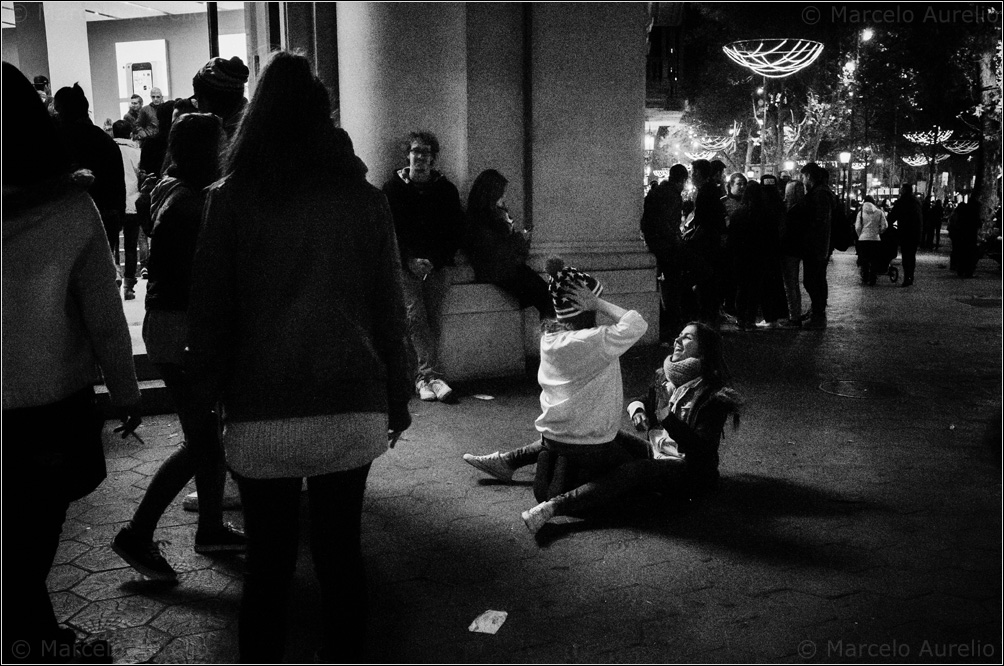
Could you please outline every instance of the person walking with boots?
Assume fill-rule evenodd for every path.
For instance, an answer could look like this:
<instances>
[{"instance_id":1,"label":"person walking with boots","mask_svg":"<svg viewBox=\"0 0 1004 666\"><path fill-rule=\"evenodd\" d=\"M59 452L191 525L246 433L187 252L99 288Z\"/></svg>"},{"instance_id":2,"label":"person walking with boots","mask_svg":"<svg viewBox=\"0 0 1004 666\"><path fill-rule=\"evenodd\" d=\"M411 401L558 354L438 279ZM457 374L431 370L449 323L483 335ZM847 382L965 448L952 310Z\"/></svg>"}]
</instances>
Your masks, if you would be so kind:
<instances>
[{"instance_id":1,"label":"person walking with boots","mask_svg":"<svg viewBox=\"0 0 1004 666\"><path fill-rule=\"evenodd\" d=\"M922 239L922 210L921 205L914 195L914 189L912 184L903 184L901 188L899 197L888 216L888 222L897 226L904 273L904 279L901 286L905 288L913 285L915 279L916 255Z\"/></svg>"}]
</instances>

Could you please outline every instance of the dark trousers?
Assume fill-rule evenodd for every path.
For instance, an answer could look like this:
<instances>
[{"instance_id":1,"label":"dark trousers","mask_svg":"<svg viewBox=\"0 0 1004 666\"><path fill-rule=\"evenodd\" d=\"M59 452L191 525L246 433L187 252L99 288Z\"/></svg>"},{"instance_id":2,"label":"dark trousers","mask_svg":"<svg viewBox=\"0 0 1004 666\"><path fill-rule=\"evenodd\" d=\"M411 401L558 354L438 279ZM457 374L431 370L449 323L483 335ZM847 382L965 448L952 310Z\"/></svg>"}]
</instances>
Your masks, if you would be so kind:
<instances>
[{"instance_id":1,"label":"dark trousers","mask_svg":"<svg viewBox=\"0 0 1004 666\"><path fill-rule=\"evenodd\" d=\"M660 315L659 338L660 342L672 342L683 326L684 321L682 311L682 276L679 261L658 261L657 269L659 273L660 297Z\"/></svg>"},{"instance_id":2,"label":"dark trousers","mask_svg":"<svg viewBox=\"0 0 1004 666\"><path fill-rule=\"evenodd\" d=\"M916 263L916 254L919 246L910 244L912 245L901 245L901 253L904 272L904 282L913 282L914 278Z\"/></svg>"},{"instance_id":3,"label":"dark trousers","mask_svg":"<svg viewBox=\"0 0 1004 666\"><path fill-rule=\"evenodd\" d=\"M117 267L119 263L119 237L122 230L123 219L119 212L111 210L101 210L100 213L114 263Z\"/></svg>"},{"instance_id":4,"label":"dark trousers","mask_svg":"<svg viewBox=\"0 0 1004 666\"><path fill-rule=\"evenodd\" d=\"M140 233L139 216L135 214L125 214L123 218L122 231L123 229L124 255L124 276L126 286L134 286L136 282L138 258L139 235Z\"/></svg>"},{"instance_id":5,"label":"dark trousers","mask_svg":"<svg viewBox=\"0 0 1004 666\"><path fill-rule=\"evenodd\" d=\"M805 256L803 260L803 284L810 298L811 304L811 310L814 316L825 316L828 297L828 288L826 273L828 260L827 256L819 257Z\"/></svg>"},{"instance_id":6,"label":"dark trousers","mask_svg":"<svg viewBox=\"0 0 1004 666\"><path fill-rule=\"evenodd\" d=\"M156 367L174 402L185 438L177 450L163 462L150 483L132 519L131 526L139 535L152 538L156 526L168 506L194 476L199 497L199 529L212 529L222 524L222 501L226 473L223 451L218 432L218 421L215 413L209 406L200 406L192 394L191 381L181 365L160 363Z\"/></svg>"},{"instance_id":7,"label":"dark trousers","mask_svg":"<svg viewBox=\"0 0 1004 666\"><path fill-rule=\"evenodd\" d=\"M4 448L3 483L3 528L11 543L4 553L3 564L4 599L10 610L3 615L4 663L54 661L58 626L47 588L46 581L58 547L61 530L69 503L94 489L104 477L104 461L101 440L102 420L97 410L92 388L88 387L63 400L49 405L4 411L2 425Z\"/></svg>"},{"instance_id":8,"label":"dark trousers","mask_svg":"<svg viewBox=\"0 0 1004 666\"><path fill-rule=\"evenodd\" d=\"M497 286L518 299L521 308L533 307L537 309L541 318L554 318L555 314L552 300L545 281L534 271L529 267L523 264L504 277L493 282Z\"/></svg>"},{"instance_id":9,"label":"dark trousers","mask_svg":"<svg viewBox=\"0 0 1004 666\"><path fill-rule=\"evenodd\" d=\"M239 654L242 663L280 663L284 652L289 588L295 571L299 539L299 504L302 480L298 478L253 479L234 474L241 494L248 542L247 564L238 626ZM322 623L325 640L320 655L326 661L363 663L365 657L367 613L366 581L360 542L362 503L370 464L356 469L307 478L310 518L310 545L314 567L322 595Z\"/></svg>"}]
</instances>

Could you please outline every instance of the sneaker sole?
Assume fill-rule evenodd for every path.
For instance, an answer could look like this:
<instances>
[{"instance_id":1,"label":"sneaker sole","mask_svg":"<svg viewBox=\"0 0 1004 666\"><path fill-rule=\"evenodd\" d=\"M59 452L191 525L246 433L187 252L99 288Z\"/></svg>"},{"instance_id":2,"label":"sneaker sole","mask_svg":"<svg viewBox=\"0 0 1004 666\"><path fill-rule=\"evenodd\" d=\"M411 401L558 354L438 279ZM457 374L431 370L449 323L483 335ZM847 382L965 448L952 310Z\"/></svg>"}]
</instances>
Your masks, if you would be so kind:
<instances>
[{"instance_id":1,"label":"sneaker sole","mask_svg":"<svg viewBox=\"0 0 1004 666\"><path fill-rule=\"evenodd\" d=\"M148 578L155 580L168 581L176 581L178 577L176 572L170 573L152 570L133 558L133 557L117 545L113 543L111 547L116 554L132 568Z\"/></svg>"},{"instance_id":2,"label":"sneaker sole","mask_svg":"<svg viewBox=\"0 0 1004 666\"><path fill-rule=\"evenodd\" d=\"M419 396L421 401L429 402L433 402L437 400L437 398L434 394L431 396Z\"/></svg>"}]
</instances>

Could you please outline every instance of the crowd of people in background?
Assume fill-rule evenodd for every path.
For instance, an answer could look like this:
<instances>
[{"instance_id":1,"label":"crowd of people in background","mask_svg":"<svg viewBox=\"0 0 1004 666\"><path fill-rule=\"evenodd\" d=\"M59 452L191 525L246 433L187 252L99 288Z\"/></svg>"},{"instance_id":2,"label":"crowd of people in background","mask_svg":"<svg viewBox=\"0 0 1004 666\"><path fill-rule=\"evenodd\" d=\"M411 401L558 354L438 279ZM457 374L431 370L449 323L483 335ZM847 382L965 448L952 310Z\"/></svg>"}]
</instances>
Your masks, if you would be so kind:
<instances>
[{"instance_id":1,"label":"crowd of people in background","mask_svg":"<svg viewBox=\"0 0 1004 666\"><path fill-rule=\"evenodd\" d=\"M917 250L939 250L944 223L952 240L951 269L963 277L972 277L978 258L986 252L999 257L1000 233L981 248L976 241L980 227L975 203L933 199L930 195L922 202L911 184L903 184L895 201L886 198L879 204L871 195L845 204L831 189L829 171L814 162L804 165L794 180L786 171L780 177L766 173L757 182L738 172L725 177L725 165L719 161L696 160L688 167L679 163L669 169L666 179L649 182L641 222L641 237L656 260L660 294L660 341L667 346L680 323L695 318L713 327L805 329L825 329L828 295L827 268L834 250L844 251L854 244L863 285L874 286L880 273L898 279L898 268L889 266L897 256L902 256L903 288L915 285ZM802 311L802 287L810 300L810 308Z\"/></svg>"}]
</instances>

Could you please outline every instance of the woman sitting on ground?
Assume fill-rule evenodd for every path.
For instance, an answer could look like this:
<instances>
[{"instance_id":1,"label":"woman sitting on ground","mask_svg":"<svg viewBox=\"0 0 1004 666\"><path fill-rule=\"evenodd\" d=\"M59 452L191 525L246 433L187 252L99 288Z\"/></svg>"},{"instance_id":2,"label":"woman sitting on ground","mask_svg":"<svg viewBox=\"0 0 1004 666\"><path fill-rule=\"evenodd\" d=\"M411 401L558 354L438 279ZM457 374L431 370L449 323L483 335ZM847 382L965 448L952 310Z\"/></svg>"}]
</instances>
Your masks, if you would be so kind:
<instances>
[{"instance_id":1,"label":"woman sitting on ground","mask_svg":"<svg viewBox=\"0 0 1004 666\"><path fill-rule=\"evenodd\" d=\"M541 277L526 264L532 230L516 224L510 216L504 200L508 181L497 170L489 169L482 172L473 183L468 200L467 217L468 222L467 251L478 280L494 284L517 298L521 308L533 306L539 311L541 319L555 317L547 285Z\"/></svg>"},{"instance_id":2,"label":"woman sitting on ground","mask_svg":"<svg viewBox=\"0 0 1004 666\"><path fill-rule=\"evenodd\" d=\"M629 491L644 488L669 491L676 497L688 500L698 500L716 487L718 479L719 445L727 418L731 413L734 427L738 427L740 402L738 394L730 387L723 359L720 335L705 323L689 323L674 342L673 352L658 371L646 397L629 403L628 411L637 430L648 432L648 441L621 432L616 442L629 457L624 463L574 489L543 502L523 513L523 519L531 533L536 533L551 517L577 513L600 506ZM506 454L495 454L482 459L498 459L495 465L474 465L504 481L511 477L515 462L532 463Z\"/></svg>"}]
</instances>

